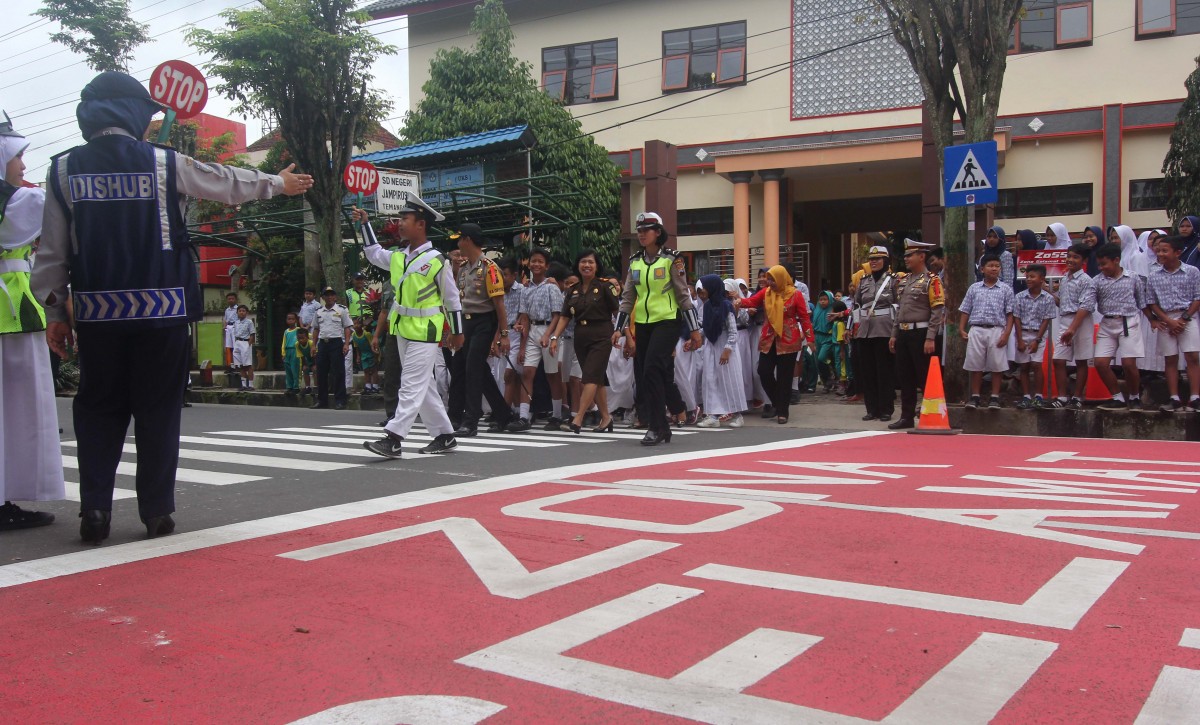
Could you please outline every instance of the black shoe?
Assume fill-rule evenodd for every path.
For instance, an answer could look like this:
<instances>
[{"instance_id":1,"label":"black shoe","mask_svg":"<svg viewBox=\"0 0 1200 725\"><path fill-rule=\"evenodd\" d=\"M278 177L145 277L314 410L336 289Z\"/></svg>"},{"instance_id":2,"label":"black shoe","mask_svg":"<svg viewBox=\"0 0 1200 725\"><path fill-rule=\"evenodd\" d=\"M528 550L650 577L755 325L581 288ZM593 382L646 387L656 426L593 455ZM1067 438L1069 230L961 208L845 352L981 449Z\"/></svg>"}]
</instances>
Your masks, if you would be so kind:
<instances>
[{"instance_id":1,"label":"black shoe","mask_svg":"<svg viewBox=\"0 0 1200 725\"><path fill-rule=\"evenodd\" d=\"M1104 410L1122 410L1128 408L1127 403L1123 400L1111 399L1100 404L1099 404L1098 408Z\"/></svg>"},{"instance_id":2,"label":"black shoe","mask_svg":"<svg viewBox=\"0 0 1200 725\"><path fill-rule=\"evenodd\" d=\"M964 407L970 409L974 409L980 407L980 396L976 395L972 395L968 400Z\"/></svg>"},{"instance_id":3,"label":"black shoe","mask_svg":"<svg viewBox=\"0 0 1200 725\"><path fill-rule=\"evenodd\" d=\"M775 417L773 406L770 404L765 404L762 409L761 418L766 419L770 418Z\"/></svg>"},{"instance_id":4,"label":"black shoe","mask_svg":"<svg viewBox=\"0 0 1200 725\"><path fill-rule=\"evenodd\" d=\"M334 410L345 410L346 408L346 404L344 403L338 403L334 405Z\"/></svg>"},{"instance_id":5,"label":"black shoe","mask_svg":"<svg viewBox=\"0 0 1200 725\"><path fill-rule=\"evenodd\" d=\"M1084 409L1082 401L1078 398L1072 396L1065 405L1065 409L1078 410L1082 410Z\"/></svg>"},{"instance_id":6,"label":"black shoe","mask_svg":"<svg viewBox=\"0 0 1200 725\"><path fill-rule=\"evenodd\" d=\"M799 403L801 398L801 393L799 389L790 391L790 399L789 397L790 404L794 405Z\"/></svg>"},{"instance_id":7,"label":"black shoe","mask_svg":"<svg viewBox=\"0 0 1200 725\"><path fill-rule=\"evenodd\" d=\"M51 524L55 519L53 514L43 512L27 511L10 502L5 502L0 508L0 531L33 528Z\"/></svg>"},{"instance_id":8,"label":"black shoe","mask_svg":"<svg viewBox=\"0 0 1200 725\"><path fill-rule=\"evenodd\" d=\"M877 419L877 416L867 413L869 414L864 415L861 420L864 421L872 421Z\"/></svg>"},{"instance_id":9,"label":"black shoe","mask_svg":"<svg viewBox=\"0 0 1200 725\"><path fill-rule=\"evenodd\" d=\"M507 424L506 430L510 432L523 432L528 431L531 427L530 419L525 418L518 418Z\"/></svg>"},{"instance_id":10,"label":"black shoe","mask_svg":"<svg viewBox=\"0 0 1200 725\"><path fill-rule=\"evenodd\" d=\"M188 408L193 407L191 403L185 400L184 400L182 404L183 409L184 408Z\"/></svg>"},{"instance_id":11,"label":"black shoe","mask_svg":"<svg viewBox=\"0 0 1200 725\"><path fill-rule=\"evenodd\" d=\"M80 537L86 543L98 544L108 537L110 530L111 512L93 509L80 512Z\"/></svg>"},{"instance_id":12,"label":"black shoe","mask_svg":"<svg viewBox=\"0 0 1200 725\"><path fill-rule=\"evenodd\" d=\"M989 409L998 409L1002 408L1002 403L999 397L992 396L988 405Z\"/></svg>"},{"instance_id":13,"label":"black shoe","mask_svg":"<svg viewBox=\"0 0 1200 725\"><path fill-rule=\"evenodd\" d=\"M670 438L654 430L648 430L646 434L640 442L645 446L654 446L660 443L667 442ZM669 427L668 430L668 435L669 437Z\"/></svg>"},{"instance_id":14,"label":"black shoe","mask_svg":"<svg viewBox=\"0 0 1200 725\"><path fill-rule=\"evenodd\" d=\"M877 420L881 422L887 422L891 420L892 416L891 414L886 414L888 415L883 415L878 417Z\"/></svg>"},{"instance_id":15,"label":"black shoe","mask_svg":"<svg viewBox=\"0 0 1200 725\"><path fill-rule=\"evenodd\" d=\"M377 441L368 441L363 443L364 448L376 454L387 458L398 459L402 457L402 450L401 448L402 438L391 433L387 433L384 438Z\"/></svg>"},{"instance_id":16,"label":"black shoe","mask_svg":"<svg viewBox=\"0 0 1200 725\"><path fill-rule=\"evenodd\" d=\"M453 434L441 434L433 439L430 443L417 451L421 454L437 454L449 452L457 447L457 442Z\"/></svg>"},{"instance_id":17,"label":"black shoe","mask_svg":"<svg viewBox=\"0 0 1200 725\"><path fill-rule=\"evenodd\" d=\"M175 529L175 523L170 515L164 515L162 516L152 517L145 522L148 538L155 538L173 533Z\"/></svg>"},{"instance_id":18,"label":"black shoe","mask_svg":"<svg viewBox=\"0 0 1200 725\"><path fill-rule=\"evenodd\" d=\"M577 435L581 433L583 427L572 422L568 424L567 423L569 431Z\"/></svg>"},{"instance_id":19,"label":"black shoe","mask_svg":"<svg viewBox=\"0 0 1200 725\"><path fill-rule=\"evenodd\" d=\"M328 404L323 404L317 403L310 406L309 409L328 409Z\"/></svg>"},{"instance_id":20,"label":"black shoe","mask_svg":"<svg viewBox=\"0 0 1200 725\"><path fill-rule=\"evenodd\" d=\"M543 429L543 430L549 432L558 431L562 430L563 420L557 417L552 416L548 420Z\"/></svg>"},{"instance_id":21,"label":"black shoe","mask_svg":"<svg viewBox=\"0 0 1200 725\"><path fill-rule=\"evenodd\" d=\"M914 423L912 419L905 418L901 418L891 423L887 427L892 430L901 430L914 428Z\"/></svg>"},{"instance_id":22,"label":"black shoe","mask_svg":"<svg viewBox=\"0 0 1200 725\"><path fill-rule=\"evenodd\" d=\"M384 427L391 421L389 420L384 420L377 423L378 427Z\"/></svg>"},{"instance_id":23,"label":"black shoe","mask_svg":"<svg viewBox=\"0 0 1200 725\"><path fill-rule=\"evenodd\" d=\"M464 424L455 430L453 434L456 437L475 437L478 435L477 431L477 427Z\"/></svg>"},{"instance_id":24,"label":"black shoe","mask_svg":"<svg viewBox=\"0 0 1200 725\"><path fill-rule=\"evenodd\" d=\"M508 424L513 420L510 418L503 420L493 420L486 430L486 432L495 434L496 433L502 433L506 432Z\"/></svg>"},{"instance_id":25,"label":"black shoe","mask_svg":"<svg viewBox=\"0 0 1200 725\"><path fill-rule=\"evenodd\" d=\"M597 433L603 433L608 432L610 433L614 431L614 420L610 417L609 421L607 425L598 426L592 430Z\"/></svg>"}]
</instances>

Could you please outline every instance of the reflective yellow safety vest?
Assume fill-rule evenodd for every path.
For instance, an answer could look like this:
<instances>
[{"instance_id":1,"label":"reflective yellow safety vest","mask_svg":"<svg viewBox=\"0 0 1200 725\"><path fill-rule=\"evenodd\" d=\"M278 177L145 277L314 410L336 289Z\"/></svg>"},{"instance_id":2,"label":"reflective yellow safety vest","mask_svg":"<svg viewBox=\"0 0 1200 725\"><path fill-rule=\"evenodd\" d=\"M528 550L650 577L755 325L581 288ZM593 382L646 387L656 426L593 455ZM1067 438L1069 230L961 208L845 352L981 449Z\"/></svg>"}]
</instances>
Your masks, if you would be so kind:
<instances>
[{"instance_id":1,"label":"reflective yellow safety vest","mask_svg":"<svg viewBox=\"0 0 1200 725\"><path fill-rule=\"evenodd\" d=\"M0 334L11 334L39 332L46 330L45 313L32 294L30 283L32 245L25 245L14 249L6 250L0 249Z\"/></svg>"},{"instance_id":2,"label":"reflective yellow safety vest","mask_svg":"<svg viewBox=\"0 0 1200 725\"><path fill-rule=\"evenodd\" d=\"M631 279L636 291L636 298L632 317L637 324L648 324L677 319L678 307L671 277L671 269L677 258L666 250L661 250L653 262L648 262L643 253L639 253L631 258L629 264Z\"/></svg>"},{"instance_id":3,"label":"reflective yellow safety vest","mask_svg":"<svg viewBox=\"0 0 1200 725\"><path fill-rule=\"evenodd\" d=\"M360 293L351 287L346 292L348 312L352 318L360 317L362 313L361 301L366 292Z\"/></svg>"},{"instance_id":4,"label":"reflective yellow safety vest","mask_svg":"<svg viewBox=\"0 0 1200 725\"><path fill-rule=\"evenodd\" d=\"M389 314L389 328L391 333L412 341L437 343L441 340L445 319L442 294L439 284L439 275L446 263L445 257L435 249L431 249L414 258L406 264L407 256L402 250L391 254L391 281L395 291L395 301Z\"/></svg>"}]
</instances>

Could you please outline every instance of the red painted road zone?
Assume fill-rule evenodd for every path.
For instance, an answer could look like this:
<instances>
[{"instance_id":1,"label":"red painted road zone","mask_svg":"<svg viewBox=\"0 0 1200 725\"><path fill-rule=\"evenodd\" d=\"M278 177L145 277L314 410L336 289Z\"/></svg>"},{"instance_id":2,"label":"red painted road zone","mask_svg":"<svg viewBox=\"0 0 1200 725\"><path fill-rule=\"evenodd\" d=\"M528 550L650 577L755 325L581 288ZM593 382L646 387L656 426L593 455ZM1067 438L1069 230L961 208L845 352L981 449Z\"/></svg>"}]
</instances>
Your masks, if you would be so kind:
<instances>
[{"instance_id":1,"label":"red painted road zone","mask_svg":"<svg viewBox=\"0 0 1200 725\"><path fill-rule=\"evenodd\" d=\"M364 722L990 722L1187 722L1200 712L1200 573L1198 563L1200 448L1193 444L970 437L922 439L889 434L620 467L504 488L495 481L454 487L477 494L398 510L401 496L379 503L380 511L311 527L302 514L282 533L96 569L99 553L85 552L69 562L32 564L41 580L13 585L1 566L0 689L8 722L328 722L350 713Z\"/></svg>"}]
</instances>

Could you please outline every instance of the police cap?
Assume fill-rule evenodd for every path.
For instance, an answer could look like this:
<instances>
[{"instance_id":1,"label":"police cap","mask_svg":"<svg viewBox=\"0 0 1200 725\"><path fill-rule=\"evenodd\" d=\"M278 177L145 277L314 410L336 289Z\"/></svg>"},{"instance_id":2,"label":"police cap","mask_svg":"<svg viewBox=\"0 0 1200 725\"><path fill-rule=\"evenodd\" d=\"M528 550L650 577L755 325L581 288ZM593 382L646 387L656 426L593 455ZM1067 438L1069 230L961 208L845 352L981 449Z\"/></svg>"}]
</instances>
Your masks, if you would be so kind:
<instances>
[{"instance_id":1,"label":"police cap","mask_svg":"<svg viewBox=\"0 0 1200 725\"><path fill-rule=\"evenodd\" d=\"M422 215L427 223L436 222L441 222L445 220L445 216L435 210L417 195L410 192L403 192L404 206L399 210L398 214L416 213Z\"/></svg>"}]
</instances>

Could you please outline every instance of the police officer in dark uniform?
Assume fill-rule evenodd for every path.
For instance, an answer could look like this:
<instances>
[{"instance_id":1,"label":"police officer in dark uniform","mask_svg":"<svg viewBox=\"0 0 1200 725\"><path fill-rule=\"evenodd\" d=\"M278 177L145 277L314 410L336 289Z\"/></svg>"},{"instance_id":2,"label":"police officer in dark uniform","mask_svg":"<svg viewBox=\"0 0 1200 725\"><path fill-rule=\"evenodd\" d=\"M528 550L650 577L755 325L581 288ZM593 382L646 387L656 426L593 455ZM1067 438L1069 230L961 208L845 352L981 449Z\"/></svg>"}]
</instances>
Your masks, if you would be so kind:
<instances>
[{"instance_id":1,"label":"police officer in dark uniform","mask_svg":"<svg viewBox=\"0 0 1200 725\"><path fill-rule=\"evenodd\" d=\"M185 195L231 204L306 191L312 184L311 176L292 174L293 164L276 175L200 162L141 140L153 115L162 109L134 77L105 71L84 87L76 113L86 144L54 157L49 168L42 243L33 268L32 287L48 314L47 336L51 349L64 358L74 338L78 337L80 384L73 408L80 466L81 536L85 542L98 543L109 535L114 480L131 416L134 421L137 450L136 485L139 513L150 538L171 533L181 413L188 362L188 325L202 317L203 305L196 274L196 254L185 228ZM65 308L70 284L76 328L72 333Z\"/></svg>"},{"instance_id":2,"label":"police officer in dark uniform","mask_svg":"<svg viewBox=\"0 0 1200 725\"><path fill-rule=\"evenodd\" d=\"M901 416L887 427L894 430L914 428L918 387L923 387L931 356L936 354L936 337L942 325L945 309L945 300L940 279L926 268L925 260L927 252L933 245L906 239L904 257L908 273L898 275L895 288L898 306L889 345L890 350L896 355L896 369L901 395Z\"/></svg>"},{"instance_id":3,"label":"police officer in dark uniform","mask_svg":"<svg viewBox=\"0 0 1200 725\"><path fill-rule=\"evenodd\" d=\"M482 229L474 223L465 223L451 238L456 240L464 261L457 273L458 288L461 294L464 323L464 346L452 357L448 414L455 428L455 437L472 437L477 435L477 424L482 415L481 399L486 396L492 411L492 422L488 432L502 432L514 417L488 366L488 354L508 355L510 347L503 276L498 266L482 253L484 238Z\"/></svg>"},{"instance_id":4,"label":"police officer in dark uniform","mask_svg":"<svg viewBox=\"0 0 1200 725\"><path fill-rule=\"evenodd\" d=\"M890 255L886 246L872 246L869 252L869 270L862 277L854 294L854 301L858 324L855 337L858 343L853 360L855 378L859 382L866 409L865 421L876 420L889 421L894 411L895 392L894 377L894 357L888 348L895 315L894 277L889 268Z\"/></svg>"}]
</instances>

